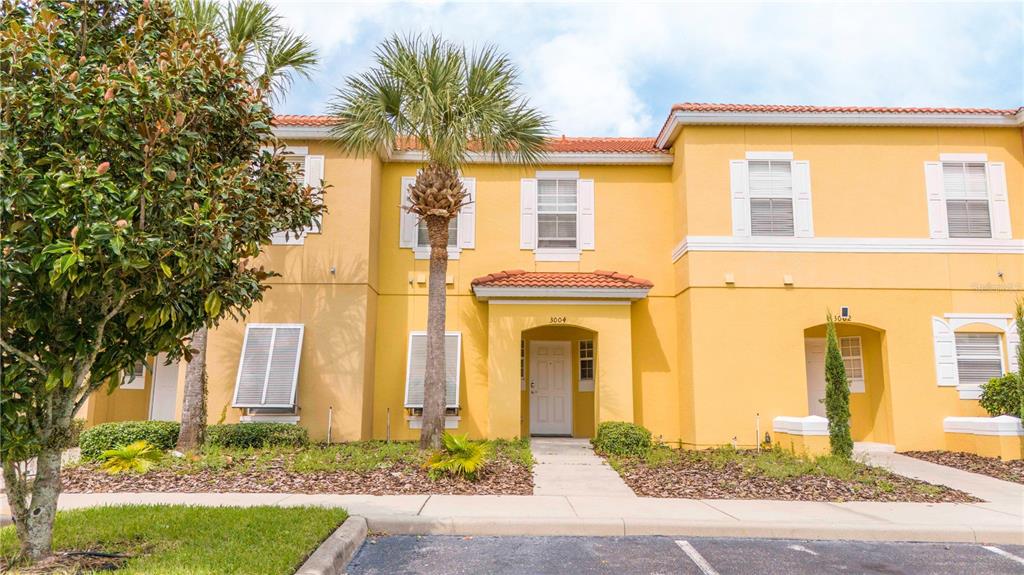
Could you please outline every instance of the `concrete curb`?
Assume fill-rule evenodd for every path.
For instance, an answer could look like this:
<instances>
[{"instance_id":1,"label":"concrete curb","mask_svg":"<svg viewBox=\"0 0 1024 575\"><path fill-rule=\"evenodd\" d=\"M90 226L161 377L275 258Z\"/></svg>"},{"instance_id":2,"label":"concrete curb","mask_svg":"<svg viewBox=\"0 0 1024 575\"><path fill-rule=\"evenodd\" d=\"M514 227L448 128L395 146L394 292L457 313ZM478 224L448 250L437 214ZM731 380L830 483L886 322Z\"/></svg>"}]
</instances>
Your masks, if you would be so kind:
<instances>
[{"instance_id":1,"label":"concrete curb","mask_svg":"<svg viewBox=\"0 0 1024 575\"><path fill-rule=\"evenodd\" d=\"M351 516L326 539L310 556L295 573L295 575L339 575L343 574L348 563L364 542L368 532L367 520L358 516Z\"/></svg>"},{"instance_id":2,"label":"concrete curb","mask_svg":"<svg viewBox=\"0 0 1024 575\"><path fill-rule=\"evenodd\" d=\"M855 523L759 522L750 521L731 523L713 521L615 518L558 518L406 517L393 515L367 516L366 520L370 530L395 535L557 536L636 536L643 535L831 540L854 540L877 541L1024 544L1024 531L1010 527L987 527L975 529L965 525L939 526L932 524L908 524L868 525Z\"/></svg>"}]
</instances>

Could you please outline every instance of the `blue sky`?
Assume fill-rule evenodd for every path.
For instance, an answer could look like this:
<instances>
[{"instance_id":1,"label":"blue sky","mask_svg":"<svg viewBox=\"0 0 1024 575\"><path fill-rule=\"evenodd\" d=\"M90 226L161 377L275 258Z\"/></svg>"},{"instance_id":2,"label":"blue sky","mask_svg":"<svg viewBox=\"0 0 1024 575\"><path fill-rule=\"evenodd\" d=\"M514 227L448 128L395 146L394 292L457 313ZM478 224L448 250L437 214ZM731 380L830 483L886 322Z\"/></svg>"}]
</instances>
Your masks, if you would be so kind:
<instances>
[{"instance_id":1,"label":"blue sky","mask_svg":"<svg viewBox=\"0 0 1024 575\"><path fill-rule=\"evenodd\" d=\"M961 106L1015 108L1024 104L1024 1L955 3L949 2L858 3L698 2L668 3L629 2L497 3L441 2L395 3L276 0L278 10L292 28L307 35L320 50L322 62L311 80L298 80L277 108L280 113L320 114L346 76L371 66L375 44L394 33L435 33L469 46L495 43L521 67L524 94L554 120L556 132L579 136L654 136L674 102L707 102L841 105Z\"/></svg>"}]
</instances>

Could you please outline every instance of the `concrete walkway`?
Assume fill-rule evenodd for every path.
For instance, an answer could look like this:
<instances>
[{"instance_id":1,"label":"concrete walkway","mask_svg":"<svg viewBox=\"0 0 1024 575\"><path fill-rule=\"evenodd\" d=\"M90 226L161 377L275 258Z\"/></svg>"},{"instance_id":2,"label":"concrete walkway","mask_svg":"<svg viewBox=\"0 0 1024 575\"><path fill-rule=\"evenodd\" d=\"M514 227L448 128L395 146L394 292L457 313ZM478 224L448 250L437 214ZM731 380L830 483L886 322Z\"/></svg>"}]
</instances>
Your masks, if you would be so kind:
<instances>
[{"instance_id":1,"label":"concrete walkway","mask_svg":"<svg viewBox=\"0 0 1024 575\"><path fill-rule=\"evenodd\" d=\"M589 440L568 438L547 438L533 437L531 441L531 447L536 463L533 470L534 495L543 496L553 495L598 496L636 498L635 494L603 459L595 454Z\"/></svg>"}]
</instances>

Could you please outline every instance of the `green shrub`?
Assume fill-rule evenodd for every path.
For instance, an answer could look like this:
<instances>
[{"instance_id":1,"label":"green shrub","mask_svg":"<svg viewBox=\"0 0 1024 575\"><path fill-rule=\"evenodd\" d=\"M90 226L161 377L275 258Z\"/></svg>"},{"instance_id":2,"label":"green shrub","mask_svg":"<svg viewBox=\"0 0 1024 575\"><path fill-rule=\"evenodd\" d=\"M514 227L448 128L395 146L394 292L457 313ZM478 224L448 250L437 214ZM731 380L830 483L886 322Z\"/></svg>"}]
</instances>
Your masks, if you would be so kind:
<instances>
[{"instance_id":1,"label":"green shrub","mask_svg":"<svg viewBox=\"0 0 1024 575\"><path fill-rule=\"evenodd\" d=\"M443 436L444 447L431 455L426 464L429 477L436 480L445 474L470 480L475 480L479 471L483 466L491 450L491 446L487 443L470 441L467 435L458 436L446 432Z\"/></svg>"},{"instance_id":2,"label":"green shrub","mask_svg":"<svg viewBox=\"0 0 1024 575\"><path fill-rule=\"evenodd\" d=\"M626 422L603 422L598 426L596 434L592 442L596 449L607 454L623 456L646 456L653 446L652 436L649 430L639 425Z\"/></svg>"},{"instance_id":3,"label":"green shrub","mask_svg":"<svg viewBox=\"0 0 1024 575\"><path fill-rule=\"evenodd\" d=\"M164 453L145 440L138 440L126 446L104 451L101 456L103 460L102 468L109 474L115 474L131 472L138 473L144 473L148 470L163 457Z\"/></svg>"},{"instance_id":4,"label":"green shrub","mask_svg":"<svg viewBox=\"0 0 1024 575\"><path fill-rule=\"evenodd\" d=\"M180 427L180 423L163 421L127 421L100 424L85 430L81 434L79 441L81 449L81 455L84 460L96 460L100 458L104 451L121 448L140 440L144 440L150 444L156 449L163 451L173 449L176 443Z\"/></svg>"},{"instance_id":5,"label":"green shrub","mask_svg":"<svg viewBox=\"0 0 1024 575\"><path fill-rule=\"evenodd\" d=\"M225 424L208 426L206 434L206 443L210 446L232 448L255 448L284 446L289 447L295 447L306 446L309 442L308 433L306 429L297 425L284 423L258 422L251 423Z\"/></svg>"},{"instance_id":6,"label":"green shrub","mask_svg":"<svg viewBox=\"0 0 1024 575\"><path fill-rule=\"evenodd\" d=\"M1010 373L998 378L994 378L982 385L982 393L979 404L992 416L1010 415L1018 416L1022 401L1020 376L1015 373Z\"/></svg>"}]
</instances>

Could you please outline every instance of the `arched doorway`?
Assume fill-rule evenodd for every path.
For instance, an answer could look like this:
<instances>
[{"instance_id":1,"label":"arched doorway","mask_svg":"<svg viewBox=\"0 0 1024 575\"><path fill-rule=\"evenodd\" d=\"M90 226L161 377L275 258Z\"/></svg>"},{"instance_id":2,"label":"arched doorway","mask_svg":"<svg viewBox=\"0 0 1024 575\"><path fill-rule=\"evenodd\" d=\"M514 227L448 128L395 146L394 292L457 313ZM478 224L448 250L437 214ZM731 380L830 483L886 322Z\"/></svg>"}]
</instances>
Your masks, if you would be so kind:
<instances>
[{"instance_id":1,"label":"arched doorway","mask_svg":"<svg viewBox=\"0 0 1024 575\"><path fill-rule=\"evenodd\" d=\"M847 322L837 323L836 330L850 386L851 433L855 441L892 444L891 405L891 394L886 363L885 331L872 326ZM808 415L825 416L825 376L826 326L822 324L804 330Z\"/></svg>"},{"instance_id":2,"label":"arched doorway","mask_svg":"<svg viewBox=\"0 0 1024 575\"><path fill-rule=\"evenodd\" d=\"M595 429L595 397L598 355L597 350L597 332L581 327L565 325L553 326L548 325L523 331L521 343L521 391L522 435L592 437Z\"/></svg>"}]
</instances>

